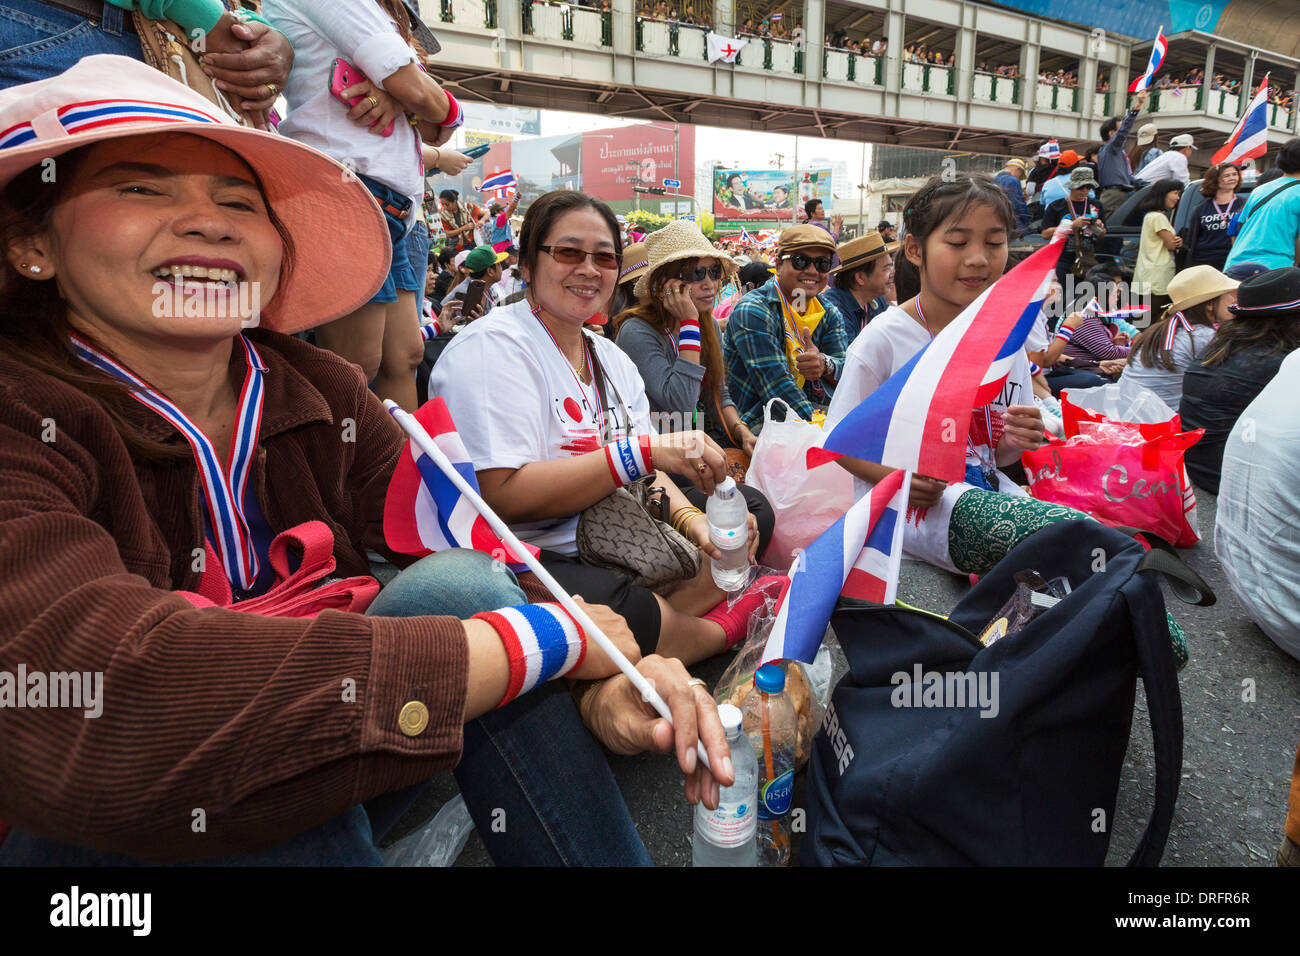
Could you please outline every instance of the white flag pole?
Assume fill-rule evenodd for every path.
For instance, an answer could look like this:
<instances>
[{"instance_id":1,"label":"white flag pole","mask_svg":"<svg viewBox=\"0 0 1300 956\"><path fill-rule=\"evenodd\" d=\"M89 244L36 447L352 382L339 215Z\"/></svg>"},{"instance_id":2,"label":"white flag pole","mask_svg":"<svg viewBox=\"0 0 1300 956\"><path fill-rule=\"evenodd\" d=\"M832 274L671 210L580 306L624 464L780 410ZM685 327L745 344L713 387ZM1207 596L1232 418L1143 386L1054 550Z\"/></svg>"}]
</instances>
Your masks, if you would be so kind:
<instances>
[{"instance_id":1,"label":"white flag pole","mask_svg":"<svg viewBox=\"0 0 1300 956\"><path fill-rule=\"evenodd\" d=\"M585 631L628 678L646 701L663 717L672 723L671 711L652 685L561 586L463 477L416 419L391 400L384 400L384 406L422 452L429 456L488 523L501 540L510 547L516 557L532 570L558 601L581 625ZM696 750L701 763L712 770L704 745L697 741Z\"/></svg>"}]
</instances>

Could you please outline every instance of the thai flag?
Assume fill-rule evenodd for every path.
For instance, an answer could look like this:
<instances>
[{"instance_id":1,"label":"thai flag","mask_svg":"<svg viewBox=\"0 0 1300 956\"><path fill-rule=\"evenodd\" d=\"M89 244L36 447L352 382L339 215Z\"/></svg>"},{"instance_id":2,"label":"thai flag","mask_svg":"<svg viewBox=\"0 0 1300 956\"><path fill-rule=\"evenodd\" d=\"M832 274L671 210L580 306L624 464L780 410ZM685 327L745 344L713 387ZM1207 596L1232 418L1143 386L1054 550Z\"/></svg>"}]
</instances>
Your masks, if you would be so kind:
<instances>
[{"instance_id":1,"label":"thai flag","mask_svg":"<svg viewBox=\"0 0 1300 956\"><path fill-rule=\"evenodd\" d=\"M384 509L384 532L387 543L394 551L420 556L448 549L463 548L479 550L507 563L513 571L524 570L523 565L437 465L408 439L389 484ZM473 465L443 399L432 398L413 414L466 482L477 491L478 487ZM536 555L537 548L528 547Z\"/></svg>"},{"instance_id":2,"label":"thai flag","mask_svg":"<svg viewBox=\"0 0 1300 956\"><path fill-rule=\"evenodd\" d=\"M1154 75L1159 69L1164 59L1167 48L1167 41L1160 29L1153 45L1148 64L1143 74L1133 81L1128 91L1133 94L1147 89Z\"/></svg>"},{"instance_id":3,"label":"thai flag","mask_svg":"<svg viewBox=\"0 0 1300 956\"><path fill-rule=\"evenodd\" d=\"M1055 139L1051 139L1045 143L1046 151L1046 158L1054 160L1059 160L1061 151L1059 145L1059 141Z\"/></svg>"},{"instance_id":4,"label":"thai flag","mask_svg":"<svg viewBox=\"0 0 1300 956\"><path fill-rule=\"evenodd\" d=\"M480 192L492 192L503 191L513 187L517 187L517 180L512 171L508 169L496 172L482 182Z\"/></svg>"},{"instance_id":5,"label":"thai flag","mask_svg":"<svg viewBox=\"0 0 1300 956\"><path fill-rule=\"evenodd\" d=\"M807 466L813 467L846 455L953 482L965 479L966 442L972 411L996 399L1036 320L1051 283L1064 240L1063 234L1025 259L982 294L902 368L851 411L825 436L822 447L807 450Z\"/></svg>"},{"instance_id":6,"label":"thai flag","mask_svg":"<svg viewBox=\"0 0 1300 956\"><path fill-rule=\"evenodd\" d=\"M1262 157L1267 151L1267 117L1269 77L1265 76L1245 113L1222 148L1213 155L1210 162L1215 165L1226 162L1238 163L1248 158Z\"/></svg>"},{"instance_id":7,"label":"thai flag","mask_svg":"<svg viewBox=\"0 0 1300 956\"><path fill-rule=\"evenodd\" d=\"M787 594L781 602L763 654L763 661L786 659L813 662L838 599L841 595L887 604L894 603L902 551L902 535L911 477L901 470L889 474L798 556Z\"/></svg>"},{"instance_id":8,"label":"thai flag","mask_svg":"<svg viewBox=\"0 0 1300 956\"><path fill-rule=\"evenodd\" d=\"M776 12L771 14L770 18L771 22L781 22L783 18L783 14L780 12Z\"/></svg>"},{"instance_id":9,"label":"thai flag","mask_svg":"<svg viewBox=\"0 0 1300 956\"><path fill-rule=\"evenodd\" d=\"M750 243L751 243L755 240L750 236L742 225L739 237L740 241Z\"/></svg>"}]
</instances>

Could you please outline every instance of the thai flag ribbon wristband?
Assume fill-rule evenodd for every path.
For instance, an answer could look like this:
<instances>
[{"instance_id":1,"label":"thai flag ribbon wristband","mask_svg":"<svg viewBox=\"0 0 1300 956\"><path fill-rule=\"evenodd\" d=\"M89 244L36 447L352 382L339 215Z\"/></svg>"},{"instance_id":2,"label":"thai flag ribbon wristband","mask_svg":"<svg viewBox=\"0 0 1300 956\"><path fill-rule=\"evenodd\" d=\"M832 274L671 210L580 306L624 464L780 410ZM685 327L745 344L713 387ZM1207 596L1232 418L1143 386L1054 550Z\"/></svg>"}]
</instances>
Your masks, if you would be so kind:
<instances>
[{"instance_id":1,"label":"thai flag ribbon wristband","mask_svg":"<svg viewBox=\"0 0 1300 956\"><path fill-rule=\"evenodd\" d=\"M702 348L700 325L699 320L682 320L678 335L678 351L689 351L700 352Z\"/></svg>"},{"instance_id":2,"label":"thai flag ribbon wristband","mask_svg":"<svg viewBox=\"0 0 1300 956\"><path fill-rule=\"evenodd\" d=\"M1070 342L1074 334L1075 330L1064 326L1061 326L1055 334L1055 337L1061 339L1066 342Z\"/></svg>"},{"instance_id":3,"label":"thai flag ribbon wristband","mask_svg":"<svg viewBox=\"0 0 1300 956\"><path fill-rule=\"evenodd\" d=\"M447 98L448 102L448 114L444 121L438 124L441 128L454 129L462 125L465 119L463 112L456 98L448 91L444 89L443 91Z\"/></svg>"},{"instance_id":4,"label":"thai flag ribbon wristband","mask_svg":"<svg viewBox=\"0 0 1300 956\"><path fill-rule=\"evenodd\" d=\"M616 487L622 487L645 476L654 472L649 435L641 435L612 442L604 446L607 463Z\"/></svg>"},{"instance_id":5,"label":"thai flag ribbon wristband","mask_svg":"<svg viewBox=\"0 0 1300 956\"><path fill-rule=\"evenodd\" d=\"M507 690L497 707L502 707L546 681L568 674L580 666L585 657L587 642L586 635L573 617L560 604L546 603L511 607L474 615L472 619L483 620L495 629L503 642L509 662L509 676Z\"/></svg>"}]
</instances>

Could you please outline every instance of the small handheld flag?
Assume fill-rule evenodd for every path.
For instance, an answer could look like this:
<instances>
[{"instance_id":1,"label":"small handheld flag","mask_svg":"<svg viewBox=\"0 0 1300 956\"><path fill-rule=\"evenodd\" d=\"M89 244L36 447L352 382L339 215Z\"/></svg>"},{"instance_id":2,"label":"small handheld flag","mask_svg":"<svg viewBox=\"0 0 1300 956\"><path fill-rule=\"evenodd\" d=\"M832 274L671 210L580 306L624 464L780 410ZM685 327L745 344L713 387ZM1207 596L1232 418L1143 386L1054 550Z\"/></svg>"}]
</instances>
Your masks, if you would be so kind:
<instances>
[{"instance_id":1,"label":"small handheld flag","mask_svg":"<svg viewBox=\"0 0 1300 956\"><path fill-rule=\"evenodd\" d=\"M628 679L632 685L660 716L673 723L672 713L656 689L609 639L604 632L540 562L534 551L520 541L500 517L493 512L478 492L476 482L467 479L458 464L454 464L417 418L407 413L392 400L384 400L384 407L409 436L410 455L430 462L486 523L491 533L496 534L512 552L521 556L526 567L531 570L562 606ZM704 744L696 741L696 754L701 764L712 769ZM436 400L446 415L446 424L451 424L450 416L441 400ZM384 533L388 533L387 502Z\"/></svg>"},{"instance_id":2,"label":"small handheld flag","mask_svg":"<svg viewBox=\"0 0 1300 956\"><path fill-rule=\"evenodd\" d=\"M1143 74L1133 81L1129 88L1129 93L1136 93L1147 89L1154 75L1159 69L1164 59L1167 48L1167 41L1163 34L1161 26L1154 42L1147 67Z\"/></svg>"},{"instance_id":3,"label":"small handheld flag","mask_svg":"<svg viewBox=\"0 0 1300 956\"><path fill-rule=\"evenodd\" d=\"M520 560L492 531L488 524L430 458L408 441L391 479L385 503L384 532L387 543L395 551L419 556L456 548L479 550L506 562L515 571L523 569ZM477 482L472 462L442 398L434 398L422 406L414 415L451 462L456 471L477 491Z\"/></svg>"},{"instance_id":4,"label":"small handheld flag","mask_svg":"<svg viewBox=\"0 0 1300 956\"><path fill-rule=\"evenodd\" d=\"M807 463L810 468L846 455L944 480L963 481L966 471L966 445L960 438L968 434L972 411L996 399L1040 312L1064 243L1064 233L1058 233L1045 247L1038 249L985 291L906 364L844 417L826 436L821 447L807 450Z\"/></svg>"},{"instance_id":5,"label":"small handheld flag","mask_svg":"<svg viewBox=\"0 0 1300 956\"><path fill-rule=\"evenodd\" d=\"M763 662L785 659L813 662L840 594L885 604L894 603L902 550L901 544L911 476L900 470L887 475L799 555L789 588L780 604L763 655Z\"/></svg>"},{"instance_id":6,"label":"small handheld flag","mask_svg":"<svg viewBox=\"0 0 1300 956\"><path fill-rule=\"evenodd\" d=\"M482 181L480 192L494 192L518 185L517 180L512 171L508 169L496 172Z\"/></svg>"},{"instance_id":7,"label":"small handheld flag","mask_svg":"<svg viewBox=\"0 0 1300 956\"><path fill-rule=\"evenodd\" d=\"M1267 74L1258 88L1247 109L1222 148L1211 157L1211 164L1216 165L1223 163L1239 163L1246 159L1262 157L1267 151L1267 118L1269 78Z\"/></svg>"}]
</instances>

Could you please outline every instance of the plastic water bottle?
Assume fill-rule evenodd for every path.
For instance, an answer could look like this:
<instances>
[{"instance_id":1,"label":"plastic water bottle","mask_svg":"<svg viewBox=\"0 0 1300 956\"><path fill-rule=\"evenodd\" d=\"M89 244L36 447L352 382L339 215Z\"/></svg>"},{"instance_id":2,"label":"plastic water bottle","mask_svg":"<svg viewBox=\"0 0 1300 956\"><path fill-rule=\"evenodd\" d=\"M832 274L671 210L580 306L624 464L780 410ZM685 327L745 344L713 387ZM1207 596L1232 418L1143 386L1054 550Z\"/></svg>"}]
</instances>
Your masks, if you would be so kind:
<instances>
[{"instance_id":1,"label":"plastic water bottle","mask_svg":"<svg viewBox=\"0 0 1300 956\"><path fill-rule=\"evenodd\" d=\"M721 558L711 560L712 575L716 585L725 592L738 590L747 584L749 573L748 546L748 510L744 497L739 491L733 478L729 476L716 486L706 503L706 512L711 542L721 553Z\"/></svg>"},{"instance_id":2,"label":"plastic water bottle","mask_svg":"<svg viewBox=\"0 0 1300 956\"><path fill-rule=\"evenodd\" d=\"M770 664L758 668L755 677L755 687L742 703L744 733L749 737L758 765L758 853L760 866L785 866L790 856L789 812L791 807L797 735L797 717L790 698L785 692L785 672L780 665Z\"/></svg>"},{"instance_id":3,"label":"plastic water bottle","mask_svg":"<svg viewBox=\"0 0 1300 956\"><path fill-rule=\"evenodd\" d=\"M757 823L757 763L752 748L742 730L742 715L738 707L724 703L717 710L728 740L736 780L731 787L721 788L718 808L710 812L702 802L695 807L692 865L696 867L753 867L757 865L756 831Z\"/></svg>"}]
</instances>

